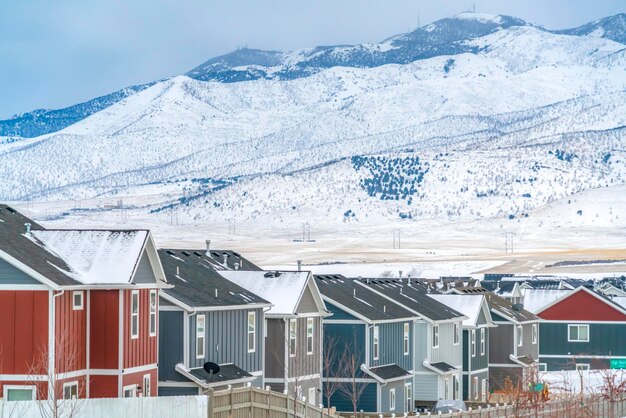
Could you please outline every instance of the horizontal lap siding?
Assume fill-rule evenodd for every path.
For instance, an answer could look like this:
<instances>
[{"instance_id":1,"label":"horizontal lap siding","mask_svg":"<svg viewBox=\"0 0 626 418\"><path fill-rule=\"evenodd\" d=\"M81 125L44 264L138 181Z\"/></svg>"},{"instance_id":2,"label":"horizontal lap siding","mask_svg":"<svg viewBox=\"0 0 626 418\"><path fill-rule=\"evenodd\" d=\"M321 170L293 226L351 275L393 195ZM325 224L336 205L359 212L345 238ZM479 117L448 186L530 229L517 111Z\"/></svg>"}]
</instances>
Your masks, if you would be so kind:
<instances>
[{"instance_id":1,"label":"horizontal lap siding","mask_svg":"<svg viewBox=\"0 0 626 418\"><path fill-rule=\"evenodd\" d=\"M119 290L89 290L90 310L90 369L118 369L119 361L118 353L119 349ZM117 390L114 395L117 396Z\"/></svg>"},{"instance_id":2,"label":"horizontal lap siding","mask_svg":"<svg viewBox=\"0 0 626 418\"><path fill-rule=\"evenodd\" d=\"M86 290L83 293L83 309L73 310L73 291L66 291L59 296L55 297L55 317L56 339L55 358L56 356L56 371L62 373L86 369L86 346L87 308L89 303Z\"/></svg>"},{"instance_id":3,"label":"horizontal lap siding","mask_svg":"<svg viewBox=\"0 0 626 418\"><path fill-rule=\"evenodd\" d=\"M568 323L556 323L542 322L539 327L540 333L540 355L586 355L591 356L595 355L610 356L626 356L626 324L617 323L613 324L589 324L589 342L568 342Z\"/></svg>"},{"instance_id":4,"label":"horizontal lap siding","mask_svg":"<svg viewBox=\"0 0 626 418\"><path fill-rule=\"evenodd\" d=\"M413 388L414 390L414 396L415 400L420 401L434 401L439 399L438 388L439 385L438 376L433 374L431 375L420 374L415 376Z\"/></svg>"},{"instance_id":5,"label":"horizontal lap siding","mask_svg":"<svg viewBox=\"0 0 626 418\"><path fill-rule=\"evenodd\" d=\"M156 336L149 336L149 289L142 289L138 291L139 293L139 337L135 339L131 339L131 290L123 290L124 308L124 319L123 317L124 328L123 332L124 340L123 368L128 368L157 363L158 330ZM158 329L158 294L157 296L157 331Z\"/></svg>"},{"instance_id":6,"label":"horizontal lap siding","mask_svg":"<svg viewBox=\"0 0 626 418\"><path fill-rule=\"evenodd\" d=\"M48 313L49 291L0 291L0 365L2 374L28 374L30 368L34 365L47 369L46 357L48 337Z\"/></svg>"}]
</instances>

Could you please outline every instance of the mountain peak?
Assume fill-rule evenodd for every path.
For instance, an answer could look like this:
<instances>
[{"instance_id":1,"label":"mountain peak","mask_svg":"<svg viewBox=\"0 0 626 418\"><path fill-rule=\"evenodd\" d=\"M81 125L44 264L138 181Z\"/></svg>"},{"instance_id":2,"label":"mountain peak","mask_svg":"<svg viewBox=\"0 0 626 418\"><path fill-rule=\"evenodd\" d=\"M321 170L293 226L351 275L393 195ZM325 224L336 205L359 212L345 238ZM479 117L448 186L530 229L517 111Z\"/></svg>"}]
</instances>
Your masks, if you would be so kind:
<instances>
[{"instance_id":1,"label":"mountain peak","mask_svg":"<svg viewBox=\"0 0 626 418\"><path fill-rule=\"evenodd\" d=\"M468 11L464 12L458 14L453 17L454 19L463 20L470 20L477 21L483 23L490 23L501 24L503 21L503 16Z\"/></svg>"}]
</instances>

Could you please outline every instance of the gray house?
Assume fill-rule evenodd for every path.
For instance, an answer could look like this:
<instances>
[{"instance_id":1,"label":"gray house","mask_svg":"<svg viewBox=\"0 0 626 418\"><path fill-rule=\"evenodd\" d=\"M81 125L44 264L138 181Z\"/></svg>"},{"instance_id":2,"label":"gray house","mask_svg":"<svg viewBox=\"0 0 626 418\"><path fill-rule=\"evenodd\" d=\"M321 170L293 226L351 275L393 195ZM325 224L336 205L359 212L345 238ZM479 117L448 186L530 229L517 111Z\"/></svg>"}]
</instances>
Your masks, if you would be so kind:
<instances>
[{"instance_id":1,"label":"gray house","mask_svg":"<svg viewBox=\"0 0 626 418\"><path fill-rule=\"evenodd\" d=\"M489 343L489 382L491 390L501 390L507 378L511 379L511 384L516 385L520 382L520 378L525 378L537 365L539 349L539 318L523 308L521 304L513 305L507 300L492 293L480 287L472 288L454 288L452 292L463 294L484 294L490 309L492 318L497 327L490 330Z\"/></svg>"},{"instance_id":2,"label":"gray house","mask_svg":"<svg viewBox=\"0 0 626 418\"><path fill-rule=\"evenodd\" d=\"M357 409L371 412L400 414L414 410L413 381L413 322L419 319L415 314L372 290L359 284L356 280L346 278L340 275L314 276L326 305L333 315L324 320L324 342L325 364L323 372L324 394L328 394L326 387L338 388L330 399L330 406L334 406L338 411L348 412L353 410L353 406L351 393L362 391L357 404ZM356 361L352 367L346 365L345 360L353 355ZM328 408L328 401L325 397L324 402Z\"/></svg>"},{"instance_id":3,"label":"gray house","mask_svg":"<svg viewBox=\"0 0 626 418\"><path fill-rule=\"evenodd\" d=\"M317 405L321 403L322 367L322 347L323 337L322 318L328 314L316 284L310 272L299 271L295 272L281 271L240 271L219 271L223 277L269 301L273 305L265 314L265 384L273 390L286 392L300 398L305 397L309 403Z\"/></svg>"},{"instance_id":4,"label":"gray house","mask_svg":"<svg viewBox=\"0 0 626 418\"><path fill-rule=\"evenodd\" d=\"M241 266L243 259L236 253L221 251L173 250L161 249L158 253L166 275L173 287L160 292L159 315L159 375L158 392L160 396L199 394L210 388L218 390L231 386L253 385L260 388L264 386L264 311L272 307L268 301L244 288L223 278L217 271ZM219 364L219 373L209 373L203 366L209 362ZM259 268L248 262L246 268Z\"/></svg>"},{"instance_id":5,"label":"gray house","mask_svg":"<svg viewBox=\"0 0 626 418\"><path fill-rule=\"evenodd\" d=\"M463 323L463 399L472 401L479 400L484 402L488 401L489 387L488 381L489 377L489 340L490 328L494 326L485 295L480 294L472 295L446 294L444 295L429 295L434 299L462 313L468 317Z\"/></svg>"},{"instance_id":6,"label":"gray house","mask_svg":"<svg viewBox=\"0 0 626 418\"><path fill-rule=\"evenodd\" d=\"M430 407L439 399L462 399L462 371L463 361L462 322L468 318L461 313L435 300L429 296L429 289L417 279L360 279L359 284L373 290L387 299L396 302L420 318L413 323L414 359L414 380L413 389L415 402L417 407Z\"/></svg>"}]
</instances>

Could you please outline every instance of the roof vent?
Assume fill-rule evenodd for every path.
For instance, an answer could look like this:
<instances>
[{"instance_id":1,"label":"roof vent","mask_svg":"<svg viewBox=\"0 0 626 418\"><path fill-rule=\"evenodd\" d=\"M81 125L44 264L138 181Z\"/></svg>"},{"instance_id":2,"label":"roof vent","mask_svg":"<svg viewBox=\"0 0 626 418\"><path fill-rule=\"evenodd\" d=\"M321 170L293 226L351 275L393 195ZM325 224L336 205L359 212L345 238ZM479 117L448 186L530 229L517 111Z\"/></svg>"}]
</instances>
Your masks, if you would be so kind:
<instances>
[{"instance_id":1,"label":"roof vent","mask_svg":"<svg viewBox=\"0 0 626 418\"><path fill-rule=\"evenodd\" d=\"M356 298L356 289L353 289L353 297Z\"/></svg>"},{"instance_id":2,"label":"roof vent","mask_svg":"<svg viewBox=\"0 0 626 418\"><path fill-rule=\"evenodd\" d=\"M210 254L210 245L211 241L209 240L205 240L205 251L207 256L211 255Z\"/></svg>"},{"instance_id":3,"label":"roof vent","mask_svg":"<svg viewBox=\"0 0 626 418\"><path fill-rule=\"evenodd\" d=\"M274 272L266 272L265 274L264 272L264 277L266 278L270 278L274 277Z\"/></svg>"},{"instance_id":4,"label":"roof vent","mask_svg":"<svg viewBox=\"0 0 626 418\"><path fill-rule=\"evenodd\" d=\"M166 253L173 256L174 254L175 256L175 252L170 250L167 250Z\"/></svg>"},{"instance_id":5,"label":"roof vent","mask_svg":"<svg viewBox=\"0 0 626 418\"><path fill-rule=\"evenodd\" d=\"M387 313L386 312L386 305L384 305L383 308L383 312Z\"/></svg>"},{"instance_id":6,"label":"roof vent","mask_svg":"<svg viewBox=\"0 0 626 418\"><path fill-rule=\"evenodd\" d=\"M302 260L297 260L297 271L302 271Z\"/></svg>"},{"instance_id":7,"label":"roof vent","mask_svg":"<svg viewBox=\"0 0 626 418\"><path fill-rule=\"evenodd\" d=\"M176 276L180 276L180 271L179 266L176 266Z\"/></svg>"},{"instance_id":8,"label":"roof vent","mask_svg":"<svg viewBox=\"0 0 626 418\"><path fill-rule=\"evenodd\" d=\"M218 290L219 289L215 288L215 297L217 300L218 296Z\"/></svg>"},{"instance_id":9,"label":"roof vent","mask_svg":"<svg viewBox=\"0 0 626 418\"><path fill-rule=\"evenodd\" d=\"M30 237L31 233L31 225L30 223L26 223L24 224L25 228L25 235L29 237Z\"/></svg>"},{"instance_id":10,"label":"roof vent","mask_svg":"<svg viewBox=\"0 0 626 418\"><path fill-rule=\"evenodd\" d=\"M190 255L190 253L186 251L182 251L181 253L186 256L189 257Z\"/></svg>"},{"instance_id":11,"label":"roof vent","mask_svg":"<svg viewBox=\"0 0 626 418\"><path fill-rule=\"evenodd\" d=\"M239 262L235 262L234 264L234 268L235 270L239 270Z\"/></svg>"},{"instance_id":12,"label":"roof vent","mask_svg":"<svg viewBox=\"0 0 626 418\"><path fill-rule=\"evenodd\" d=\"M517 303L512 305L512 309L516 312L521 312L523 310L524 306L524 305L520 303Z\"/></svg>"},{"instance_id":13,"label":"roof vent","mask_svg":"<svg viewBox=\"0 0 626 418\"><path fill-rule=\"evenodd\" d=\"M226 266L227 266L227 262L228 258L229 255L227 253L223 253L222 255L223 259L223 265Z\"/></svg>"}]
</instances>

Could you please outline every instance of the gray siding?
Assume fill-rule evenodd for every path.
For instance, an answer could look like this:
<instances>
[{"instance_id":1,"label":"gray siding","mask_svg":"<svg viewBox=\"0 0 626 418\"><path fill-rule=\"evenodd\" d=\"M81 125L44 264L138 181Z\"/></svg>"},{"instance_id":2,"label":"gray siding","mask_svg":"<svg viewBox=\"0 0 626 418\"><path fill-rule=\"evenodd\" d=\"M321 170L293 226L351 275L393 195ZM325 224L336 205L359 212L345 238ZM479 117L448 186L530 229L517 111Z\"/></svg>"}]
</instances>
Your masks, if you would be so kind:
<instances>
[{"instance_id":1,"label":"gray siding","mask_svg":"<svg viewBox=\"0 0 626 418\"><path fill-rule=\"evenodd\" d=\"M322 373L320 363L321 359L320 346L320 317L313 317L314 330L313 337L313 354L307 354L307 318L297 318L297 344L295 357L289 357L289 369L288 371L289 377L306 376L313 375Z\"/></svg>"},{"instance_id":2,"label":"gray siding","mask_svg":"<svg viewBox=\"0 0 626 418\"><path fill-rule=\"evenodd\" d=\"M266 378L284 378L284 372L285 332L283 319L276 319L272 318L266 320L267 326L265 342L266 347L265 362L265 374Z\"/></svg>"},{"instance_id":3,"label":"gray siding","mask_svg":"<svg viewBox=\"0 0 626 418\"><path fill-rule=\"evenodd\" d=\"M423 360L428 359L431 342L430 341L430 336L431 328L427 322L416 322L413 327L414 331L413 340L415 356L414 354L415 362L413 370L418 371L430 371L423 366Z\"/></svg>"},{"instance_id":4,"label":"gray siding","mask_svg":"<svg viewBox=\"0 0 626 418\"><path fill-rule=\"evenodd\" d=\"M0 284L8 284L31 285L39 285L42 283L18 269L4 260L0 259Z\"/></svg>"},{"instance_id":5,"label":"gray siding","mask_svg":"<svg viewBox=\"0 0 626 418\"><path fill-rule=\"evenodd\" d=\"M479 400L482 399L483 394L482 387L482 383L483 379L487 380L486 394L488 395L489 391L489 372L487 371L477 373L471 373L471 375L463 375L463 399L473 401L477 399ZM472 393L470 394L470 390L474 391L471 387L472 383L472 379L475 377L478 378L478 395L476 398L476 394Z\"/></svg>"},{"instance_id":6,"label":"gray siding","mask_svg":"<svg viewBox=\"0 0 626 418\"><path fill-rule=\"evenodd\" d=\"M176 364L184 362L183 347L184 341L183 332L184 314L182 311L178 312L170 311L159 311L159 361L158 365L159 381L188 381L182 375L175 370Z\"/></svg>"},{"instance_id":7,"label":"gray siding","mask_svg":"<svg viewBox=\"0 0 626 418\"><path fill-rule=\"evenodd\" d=\"M380 404L377 412L388 413L392 412L398 415L406 411L405 406L406 408L404 391L405 381L398 381L389 383L383 386L379 385L381 398L381 406ZM390 409L390 391L395 388L395 409L393 410Z\"/></svg>"},{"instance_id":8,"label":"gray siding","mask_svg":"<svg viewBox=\"0 0 626 418\"><path fill-rule=\"evenodd\" d=\"M476 354L474 357L470 357L471 363L471 370L477 370L489 367L488 366L489 360L489 328L481 328L485 330L485 350L484 354L481 354L481 329L476 329Z\"/></svg>"},{"instance_id":9,"label":"gray siding","mask_svg":"<svg viewBox=\"0 0 626 418\"><path fill-rule=\"evenodd\" d=\"M296 309L297 314L310 313L317 313L318 309L317 305L313 296L309 284L304 291L301 299Z\"/></svg>"},{"instance_id":10,"label":"gray siding","mask_svg":"<svg viewBox=\"0 0 626 418\"><path fill-rule=\"evenodd\" d=\"M378 325L379 329L379 359L374 361L373 357L374 333L373 327L369 328L369 340L370 366L373 367L381 365L396 364L406 370L412 370L412 357L410 354L412 351L412 328L409 321L409 354L404 356L403 341L404 331L403 327L406 322L400 322L396 323L386 323Z\"/></svg>"},{"instance_id":11,"label":"gray siding","mask_svg":"<svg viewBox=\"0 0 626 418\"><path fill-rule=\"evenodd\" d=\"M535 359L538 359L539 341L539 330L537 330L537 343L535 344L532 343L532 324L522 324L523 330L523 339L522 346L517 348L517 356L523 356L525 355L530 356Z\"/></svg>"},{"instance_id":12,"label":"gray siding","mask_svg":"<svg viewBox=\"0 0 626 418\"><path fill-rule=\"evenodd\" d=\"M167 387L159 386L158 391L158 396L189 396L198 395L199 393L198 387Z\"/></svg>"},{"instance_id":13,"label":"gray siding","mask_svg":"<svg viewBox=\"0 0 626 418\"><path fill-rule=\"evenodd\" d=\"M419 401L435 401L439 399L438 386L438 376L433 373L428 375L424 374L415 375L413 388L414 390L414 396L417 402L418 407L420 405Z\"/></svg>"},{"instance_id":14,"label":"gray siding","mask_svg":"<svg viewBox=\"0 0 626 418\"><path fill-rule=\"evenodd\" d=\"M156 279L151 265L147 254L145 250L142 256L137 267L133 281L135 283L155 283Z\"/></svg>"},{"instance_id":15,"label":"gray siding","mask_svg":"<svg viewBox=\"0 0 626 418\"><path fill-rule=\"evenodd\" d=\"M498 324L497 327L490 329L490 336L489 340L490 354L489 363L502 364L511 363L509 356L514 353L514 328L513 324Z\"/></svg>"},{"instance_id":16,"label":"gray siding","mask_svg":"<svg viewBox=\"0 0 626 418\"><path fill-rule=\"evenodd\" d=\"M459 343L455 345L453 342L454 327L453 323L444 323L439 325L439 344L438 348L432 348L431 362L445 362L453 366L462 367L462 344L459 340ZM458 327L461 327L460 322Z\"/></svg>"},{"instance_id":17,"label":"gray siding","mask_svg":"<svg viewBox=\"0 0 626 418\"><path fill-rule=\"evenodd\" d=\"M195 315L189 316L189 368L202 367L205 362L210 361L220 364L233 363L249 372L261 371L263 363L263 314L262 309L241 309L233 310L199 312ZM201 359L196 359L196 321L198 315L205 315L206 319L205 326L205 356ZM248 354L247 337L247 320L249 310L256 313L255 351Z\"/></svg>"}]
</instances>

